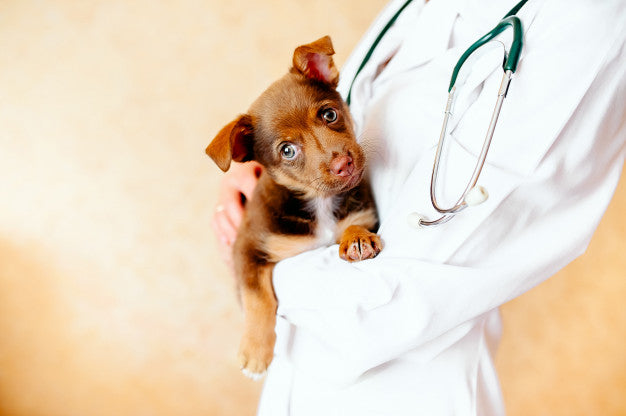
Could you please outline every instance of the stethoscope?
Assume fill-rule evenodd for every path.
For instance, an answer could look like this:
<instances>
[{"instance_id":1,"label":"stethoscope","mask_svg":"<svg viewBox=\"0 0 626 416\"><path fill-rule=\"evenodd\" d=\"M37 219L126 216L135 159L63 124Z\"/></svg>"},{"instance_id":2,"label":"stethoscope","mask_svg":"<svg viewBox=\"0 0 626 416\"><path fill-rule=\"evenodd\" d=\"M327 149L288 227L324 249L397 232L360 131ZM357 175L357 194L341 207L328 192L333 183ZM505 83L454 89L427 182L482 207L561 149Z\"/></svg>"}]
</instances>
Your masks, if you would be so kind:
<instances>
[{"instance_id":1,"label":"stethoscope","mask_svg":"<svg viewBox=\"0 0 626 416\"><path fill-rule=\"evenodd\" d=\"M503 18L496 27L472 44L461 56L454 68L448 90L448 97L444 114L444 120L436 151L431 177L430 196L431 202L434 208L442 216L433 220L428 220L418 213L411 213L408 217L409 223L417 228L442 224L447 222L457 214L469 206L475 206L484 202L488 197L488 191L477 183L481 172L483 168L492 139L503 102L507 94L512 76L516 69L521 53L523 42L523 33L520 19L516 15L528 0L522 0L513 7ZM457 79L462 66L475 51L510 27L513 31L513 39L509 52L505 56L503 67L504 72L498 93L497 98L485 139L472 174L464 190L454 205L448 208L442 207L437 200L436 191L442 154L447 134L448 123L454 105ZM369 49L355 75L347 95L346 102L350 105L352 88L358 75L370 59L375 49L386 33L404 10L413 0L407 0L384 27Z\"/></svg>"}]
</instances>

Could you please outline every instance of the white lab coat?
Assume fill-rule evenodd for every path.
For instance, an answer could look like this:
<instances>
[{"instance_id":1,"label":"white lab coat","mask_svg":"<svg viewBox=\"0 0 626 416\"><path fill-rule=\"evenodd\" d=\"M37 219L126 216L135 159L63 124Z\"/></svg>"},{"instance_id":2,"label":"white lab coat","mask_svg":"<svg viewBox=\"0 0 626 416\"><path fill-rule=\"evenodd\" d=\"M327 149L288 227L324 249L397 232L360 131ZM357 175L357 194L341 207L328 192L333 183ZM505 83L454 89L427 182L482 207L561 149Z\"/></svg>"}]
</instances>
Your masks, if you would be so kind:
<instances>
[{"instance_id":1,"label":"white lab coat","mask_svg":"<svg viewBox=\"0 0 626 416\"><path fill-rule=\"evenodd\" d=\"M339 259L336 246L314 250L279 263L274 272L274 285L279 303L275 357L266 379L258 414L263 416L346 415L501 415L505 412L492 357L500 334L498 307L548 278L584 251L618 183L624 158L626 106L625 3L621 0L529 1L519 14L525 29L525 43L520 64L512 82L480 182L488 189L489 199L482 205L465 210L445 225L420 230L407 225L407 215L414 211L434 219L429 193L431 170L452 68L463 51L493 26L518 0L431 0L428 4L415 0L403 13L355 82L351 107L359 136L369 151L372 182L381 223L379 232L386 246L376 259L352 264ZM445 180L446 188L455 189L456 171L467 182L484 137L502 73L497 67L480 69L473 98L454 111L463 115L453 131L450 179ZM382 12L344 67L340 87L344 95L371 42L405 0L395 0ZM380 65L394 55L385 69Z\"/></svg>"}]
</instances>

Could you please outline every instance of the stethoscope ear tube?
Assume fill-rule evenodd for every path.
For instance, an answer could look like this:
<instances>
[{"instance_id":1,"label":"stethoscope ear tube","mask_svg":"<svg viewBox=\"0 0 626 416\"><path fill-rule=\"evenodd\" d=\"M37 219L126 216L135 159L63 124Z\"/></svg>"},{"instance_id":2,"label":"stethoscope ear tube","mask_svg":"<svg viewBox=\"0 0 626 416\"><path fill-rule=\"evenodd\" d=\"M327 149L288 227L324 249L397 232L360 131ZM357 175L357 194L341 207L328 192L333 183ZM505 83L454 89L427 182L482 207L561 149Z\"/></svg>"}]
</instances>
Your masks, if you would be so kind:
<instances>
[{"instance_id":1,"label":"stethoscope ear tube","mask_svg":"<svg viewBox=\"0 0 626 416\"><path fill-rule=\"evenodd\" d=\"M351 103L352 93L353 86L358 76L362 70L369 61L374 51L384 36L387 32L393 25L400 15L404 10L413 0L407 0L397 11L394 15L388 22L379 34L372 44L370 48L363 59L353 78L347 94L346 101L349 107ZM527 0L523 0L524 2Z\"/></svg>"}]
</instances>

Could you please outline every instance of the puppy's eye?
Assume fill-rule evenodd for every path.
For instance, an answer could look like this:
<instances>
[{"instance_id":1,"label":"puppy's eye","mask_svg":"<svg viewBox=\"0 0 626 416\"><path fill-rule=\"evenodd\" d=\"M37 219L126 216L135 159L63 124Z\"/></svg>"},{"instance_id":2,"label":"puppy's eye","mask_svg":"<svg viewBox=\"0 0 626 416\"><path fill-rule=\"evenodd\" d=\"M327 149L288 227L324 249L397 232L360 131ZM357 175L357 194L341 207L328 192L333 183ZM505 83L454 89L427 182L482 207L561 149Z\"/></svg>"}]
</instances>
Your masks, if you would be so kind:
<instances>
[{"instance_id":1,"label":"puppy's eye","mask_svg":"<svg viewBox=\"0 0 626 416\"><path fill-rule=\"evenodd\" d=\"M326 123L332 123L336 121L338 117L336 110L332 109L333 108L329 108L322 111L321 115L323 119Z\"/></svg>"},{"instance_id":2,"label":"puppy's eye","mask_svg":"<svg viewBox=\"0 0 626 416\"><path fill-rule=\"evenodd\" d=\"M294 144L288 142L282 144L279 149L281 157L286 160L292 160L296 157L298 153L298 149L297 148Z\"/></svg>"}]
</instances>

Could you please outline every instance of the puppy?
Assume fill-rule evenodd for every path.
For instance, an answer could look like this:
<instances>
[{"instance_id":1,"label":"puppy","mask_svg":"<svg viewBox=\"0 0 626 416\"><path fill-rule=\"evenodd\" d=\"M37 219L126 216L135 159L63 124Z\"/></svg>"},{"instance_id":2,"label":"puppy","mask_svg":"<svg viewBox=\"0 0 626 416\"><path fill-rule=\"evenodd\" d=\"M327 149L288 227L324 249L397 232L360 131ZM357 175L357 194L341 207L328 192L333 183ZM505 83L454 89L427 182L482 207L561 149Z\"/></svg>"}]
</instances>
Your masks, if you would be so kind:
<instances>
[{"instance_id":1,"label":"puppy","mask_svg":"<svg viewBox=\"0 0 626 416\"><path fill-rule=\"evenodd\" d=\"M238 357L244 374L254 378L262 376L272 360L275 340L274 326L277 304L272 285L272 270L277 261L317 247L339 243L339 256L348 261L357 261L375 257L382 248L381 239L373 232L378 224L375 208L369 187L363 179L365 164L364 152L356 141L348 108L336 90L339 75L332 58L334 51L329 36L299 47L293 54L293 66L287 74L269 87L252 105L247 114L241 115L223 128L206 148L206 152L224 172L228 170L232 160L239 162L255 160L265 167L252 197L246 204L245 214L233 247L233 256L238 289L245 316L245 332L241 341Z\"/></svg>"}]
</instances>

